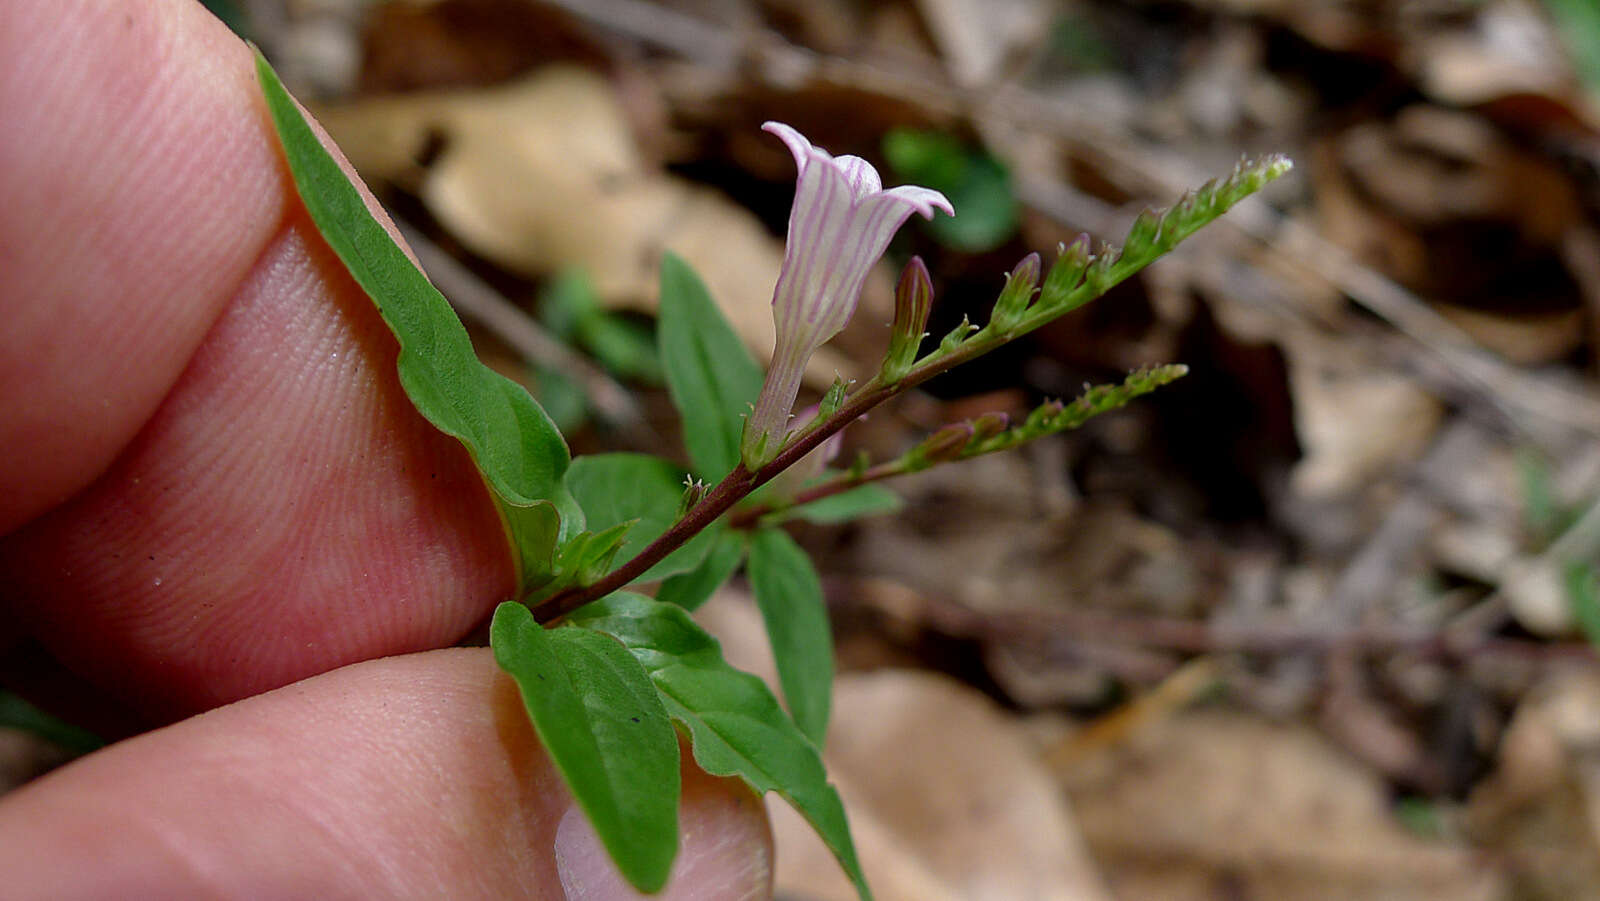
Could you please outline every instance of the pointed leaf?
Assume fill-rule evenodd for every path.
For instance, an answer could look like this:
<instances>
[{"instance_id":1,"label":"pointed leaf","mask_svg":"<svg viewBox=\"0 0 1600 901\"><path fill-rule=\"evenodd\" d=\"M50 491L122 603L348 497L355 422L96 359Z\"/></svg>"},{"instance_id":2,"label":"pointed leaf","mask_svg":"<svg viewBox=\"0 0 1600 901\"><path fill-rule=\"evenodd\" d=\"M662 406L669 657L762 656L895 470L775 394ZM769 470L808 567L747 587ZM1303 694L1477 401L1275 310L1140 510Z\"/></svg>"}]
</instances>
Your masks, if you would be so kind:
<instances>
[{"instance_id":1,"label":"pointed leaf","mask_svg":"<svg viewBox=\"0 0 1600 901\"><path fill-rule=\"evenodd\" d=\"M583 509L589 527L597 529L624 522L635 521L616 559L619 564L632 558L663 533L677 520L686 474L683 469L663 459L637 453L608 453L582 456L572 462L566 476L566 484ZM698 567L721 528L719 524L702 531L653 566L640 577L641 581L656 580Z\"/></svg>"},{"instance_id":2,"label":"pointed leaf","mask_svg":"<svg viewBox=\"0 0 1600 901\"><path fill-rule=\"evenodd\" d=\"M653 892L665 885L678 846L677 817L681 779L677 737L654 685L637 658L614 639L594 631L568 626L546 631L523 604L506 601L496 610L491 627L491 642L498 664L515 680L541 742L623 876L640 891Z\"/></svg>"},{"instance_id":3,"label":"pointed leaf","mask_svg":"<svg viewBox=\"0 0 1600 901\"><path fill-rule=\"evenodd\" d=\"M419 412L439 429L460 441L470 453L499 507L524 581L541 579L559 534L574 534L583 527L582 514L560 481L571 457L563 439L549 418L520 385L490 370L478 360L467 333L449 305L369 211L362 196L320 141L269 65L257 54L257 73L299 194L322 236L371 299L400 344L398 368L402 386Z\"/></svg>"},{"instance_id":4,"label":"pointed leaf","mask_svg":"<svg viewBox=\"0 0 1600 901\"><path fill-rule=\"evenodd\" d=\"M832 638L820 580L807 554L782 529L770 528L759 531L752 537L747 570L753 593L764 620L786 702L797 725L819 748L823 747L830 710L834 664Z\"/></svg>"},{"instance_id":5,"label":"pointed leaf","mask_svg":"<svg viewBox=\"0 0 1600 901\"><path fill-rule=\"evenodd\" d=\"M683 423L684 441L697 474L713 485L731 472L740 459L739 446L744 420L760 392L764 375L713 301L704 284L683 259L668 252L662 260L658 341L670 395Z\"/></svg>"},{"instance_id":6,"label":"pointed leaf","mask_svg":"<svg viewBox=\"0 0 1600 901\"><path fill-rule=\"evenodd\" d=\"M674 604L690 611L697 609L737 570L746 553L746 541L743 534L732 530L725 530L716 540L698 568L669 578L662 583L656 595L656 601Z\"/></svg>"},{"instance_id":7,"label":"pointed leaf","mask_svg":"<svg viewBox=\"0 0 1600 901\"><path fill-rule=\"evenodd\" d=\"M682 608L621 591L574 612L571 621L616 637L640 660L657 687L670 716L689 730L696 762L710 774L739 776L757 793L776 791L807 819L833 853L865 901L872 899L857 857L839 795L827 780L819 752L780 708L762 680L727 665L715 639L698 626Z\"/></svg>"}]
</instances>

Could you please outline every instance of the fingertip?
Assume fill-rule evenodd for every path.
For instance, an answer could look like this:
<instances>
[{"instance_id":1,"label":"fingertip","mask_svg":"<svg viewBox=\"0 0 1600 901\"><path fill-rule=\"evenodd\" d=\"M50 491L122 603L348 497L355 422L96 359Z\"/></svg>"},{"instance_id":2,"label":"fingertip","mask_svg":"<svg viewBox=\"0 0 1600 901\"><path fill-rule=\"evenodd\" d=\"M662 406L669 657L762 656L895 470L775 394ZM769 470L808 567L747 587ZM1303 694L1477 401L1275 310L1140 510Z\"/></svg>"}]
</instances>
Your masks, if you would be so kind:
<instances>
[{"instance_id":1,"label":"fingertip","mask_svg":"<svg viewBox=\"0 0 1600 901\"><path fill-rule=\"evenodd\" d=\"M583 812L575 806L567 810L558 825L554 847L556 866L567 901L628 901L634 899L661 901L755 901L772 897L773 838L761 800L738 779L709 776L690 763L686 747L680 818L680 848L668 885L657 895L643 895L629 886L615 867Z\"/></svg>"}]
</instances>

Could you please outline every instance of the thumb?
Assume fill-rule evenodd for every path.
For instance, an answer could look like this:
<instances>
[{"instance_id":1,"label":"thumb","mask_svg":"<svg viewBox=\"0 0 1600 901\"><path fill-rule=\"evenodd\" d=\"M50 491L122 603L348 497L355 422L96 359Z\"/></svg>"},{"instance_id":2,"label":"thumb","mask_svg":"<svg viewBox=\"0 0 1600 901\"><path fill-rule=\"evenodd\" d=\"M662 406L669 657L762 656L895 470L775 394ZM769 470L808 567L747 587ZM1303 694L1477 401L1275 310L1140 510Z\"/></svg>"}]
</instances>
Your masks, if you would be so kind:
<instances>
[{"instance_id":1,"label":"thumb","mask_svg":"<svg viewBox=\"0 0 1600 901\"><path fill-rule=\"evenodd\" d=\"M0 805L0 869L16 897L460 898L611 899L629 897L530 728L515 687L484 650L456 648L356 664L212 711L104 749L7 796ZM680 853L670 885L657 899L758 899L771 897L771 837L761 801L739 782L702 774L685 756Z\"/></svg>"}]
</instances>

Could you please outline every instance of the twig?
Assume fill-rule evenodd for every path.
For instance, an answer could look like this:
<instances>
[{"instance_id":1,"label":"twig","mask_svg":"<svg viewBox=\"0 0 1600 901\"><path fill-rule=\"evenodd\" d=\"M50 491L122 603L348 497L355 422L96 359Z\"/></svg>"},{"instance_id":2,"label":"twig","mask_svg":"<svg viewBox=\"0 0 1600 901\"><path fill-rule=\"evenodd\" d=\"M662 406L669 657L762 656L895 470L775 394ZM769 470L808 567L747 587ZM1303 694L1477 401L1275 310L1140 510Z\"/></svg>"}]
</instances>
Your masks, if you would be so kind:
<instances>
[{"instance_id":1,"label":"twig","mask_svg":"<svg viewBox=\"0 0 1600 901\"><path fill-rule=\"evenodd\" d=\"M1465 419L1458 419L1445 430L1415 467L1406 493L1388 508L1380 525L1373 531L1345 567L1326 598L1316 606L1313 619L1329 627L1348 627L1362 621L1377 602L1390 594L1400 579L1405 561L1426 538L1442 514L1434 497L1437 488L1461 472L1468 471L1487 454L1482 429Z\"/></svg>"},{"instance_id":2,"label":"twig","mask_svg":"<svg viewBox=\"0 0 1600 901\"><path fill-rule=\"evenodd\" d=\"M1055 607L982 612L948 599L917 592L915 616L933 630L951 636L1046 648L1059 638L1071 642L1112 642L1198 654L1230 652L1276 656L1301 654L1323 656L1345 649L1367 654L1405 654L1460 663L1487 656L1537 661L1573 660L1600 663L1594 649L1584 642L1546 642L1456 634L1451 629L1392 625L1376 625L1330 630L1319 624L1289 622L1216 625L1201 621L1157 616L1143 617ZM881 604L890 615L903 619L907 614L905 602ZM873 595L872 587L862 593Z\"/></svg>"}]
</instances>

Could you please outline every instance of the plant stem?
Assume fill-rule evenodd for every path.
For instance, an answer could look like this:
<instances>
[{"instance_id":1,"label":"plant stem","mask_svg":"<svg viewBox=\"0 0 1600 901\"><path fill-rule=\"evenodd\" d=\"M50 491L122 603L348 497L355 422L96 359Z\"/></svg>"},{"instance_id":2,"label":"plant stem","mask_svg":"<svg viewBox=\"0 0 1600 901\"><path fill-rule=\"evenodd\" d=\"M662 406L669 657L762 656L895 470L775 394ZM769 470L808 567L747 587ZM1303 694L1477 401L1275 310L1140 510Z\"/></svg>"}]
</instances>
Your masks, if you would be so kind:
<instances>
[{"instance_id":1,"label":"plant stem","mask_svg":"<svg viewBox=\"0 0 1600 901\"><path fill-rule=\"evenodd\" d=\"M904 467L904 457L876 464L858 473L843 473L796 493L793 499L781 504L764 504L734 512L729 519L729 526L736 528L748 528L753 526L762 518L772 513L792 508L836 495L868 483L906 474L912 471Z\"/></svg>"},{"instance_id":2,"label":"plant stem","mask_svg":"<svg viewBox=\"0 0 1600 901\"><path fill-rule=\"evenodd\" d=\"M827 419L806 428L787 442L777 456L752 473L741 463L704 498L634 558L591 585L569 587L530 606L540 623L550 623L597 599L625 587L668 554L677 549L744 498L853 421L890 398L1008 341L997 335L985 341L980 333L948 353L933 352L896 384L887 386L875 377L847 398L844 404Z\"/></svg>"}]
</instances>

